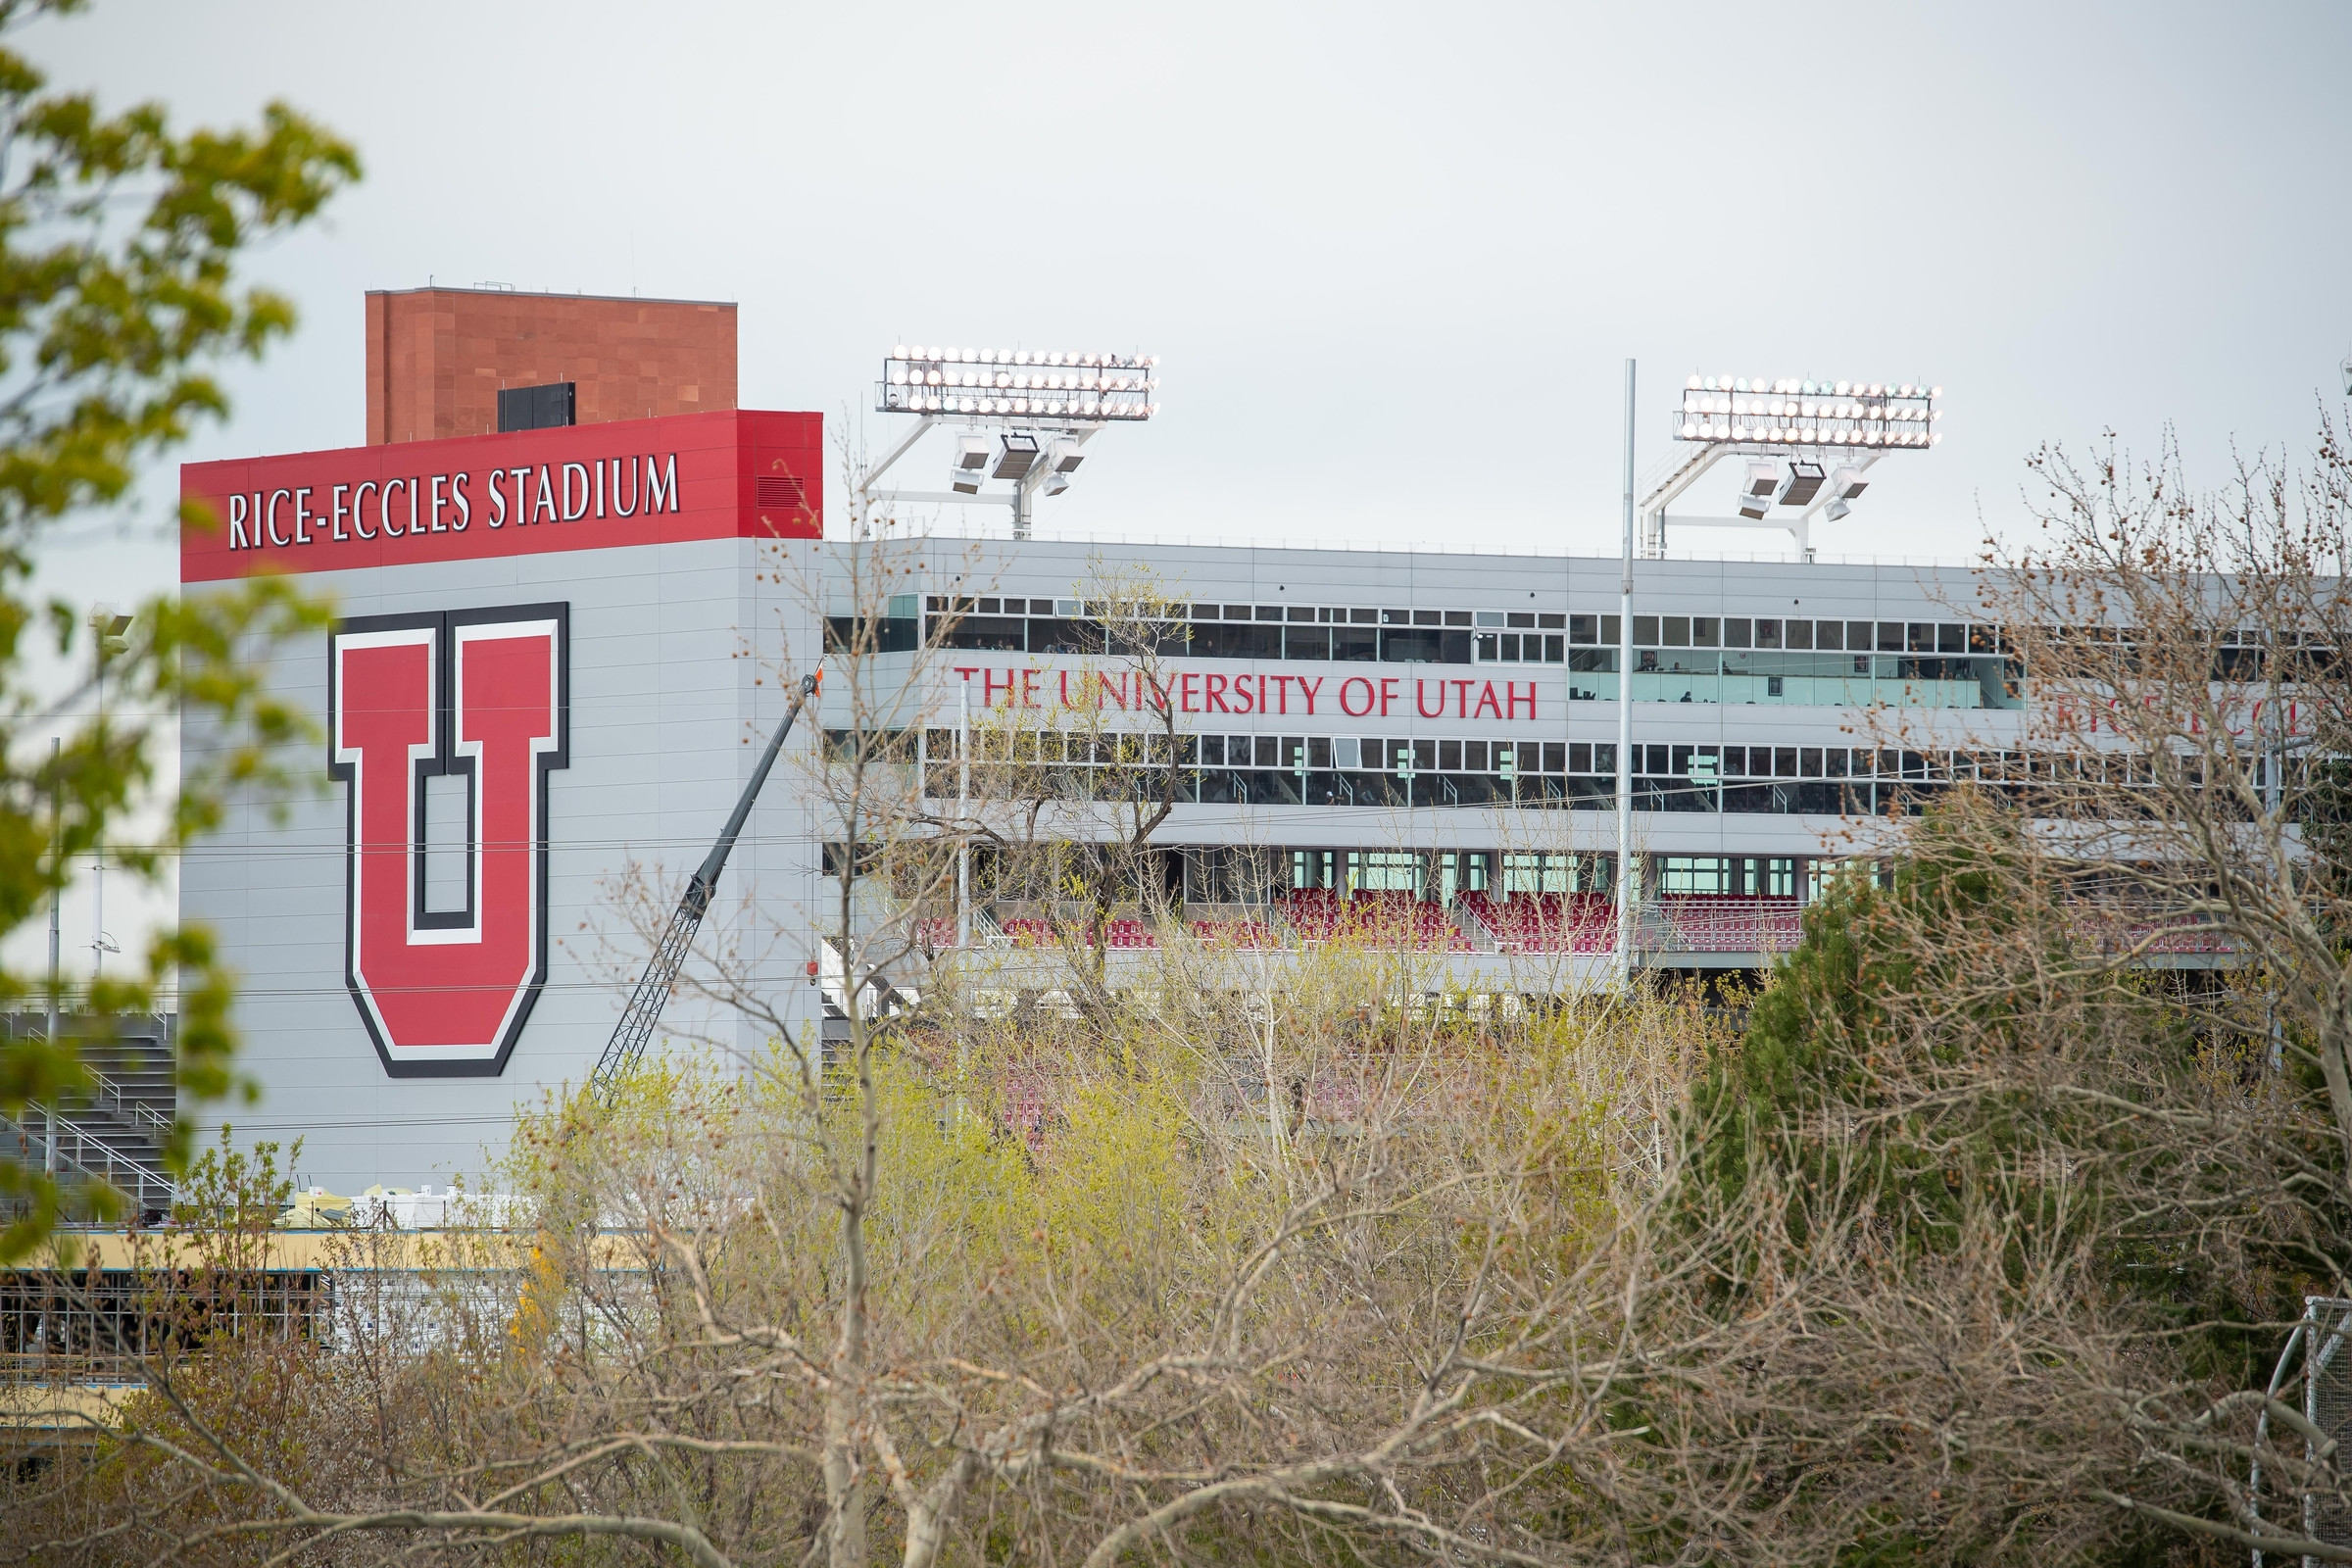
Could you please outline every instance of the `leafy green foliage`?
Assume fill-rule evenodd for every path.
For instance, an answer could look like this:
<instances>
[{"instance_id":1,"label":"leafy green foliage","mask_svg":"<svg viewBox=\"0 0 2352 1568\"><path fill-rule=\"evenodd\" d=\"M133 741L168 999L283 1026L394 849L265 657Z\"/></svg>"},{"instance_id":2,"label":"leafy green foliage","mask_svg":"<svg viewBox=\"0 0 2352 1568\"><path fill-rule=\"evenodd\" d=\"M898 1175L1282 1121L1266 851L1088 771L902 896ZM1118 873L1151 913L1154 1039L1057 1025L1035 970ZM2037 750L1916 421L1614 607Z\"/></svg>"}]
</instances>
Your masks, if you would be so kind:
<instances>
[{"instance_id":1,"label":"leafy green foliage","mask_svg":"<svg viewBox=\"0 0 2352 1568\"><path fill-rule=\"evenodd\" d=\"M257 358L295 324L290 300L237 281L235 262L255 244L308 220L360 171L355 151L318 124L275 102L250 129L175 131L158 103L106 114L91 93L57 93L24 55L0 46L0 930L14 931L44 915L74 864L102 842L116 862L152 878L172 851L218 823L228 788L283 786L273 757L308 721L261 686L257 654L323 617L283 582L264 580L182 604L165 596L137 609L127 627L88 625L79 607L37 600L32 582L43 538L65 517L122 501L139 468L228 407L216 373L222 362ZM176 987L181 1014L179 1088L193 1102L231 1090L230 977L201 929L161 933L136 979L109 980L63 1004L93 1015L150 1007ZM70 1210L107 1215L113 1195L0 1157L0 1200L15 1216L0 1234L0 1260L24 1254ZM87 1086L77 1042L17 1039L0 1043L0 1114L24 1124ZM116 710L200 717L231 743L168 796L158 771L163 732L150 720L98 718L91 699L101 679ZM81 0L0 0L0 32L35 17L80 11ZM46 980L0 972L0 1007L46 998ZM63 694L33 669L43 645L83 678ZM25 739L78 713L55 758ZM150 842L131 842L130 820L158 806L164 820ZM183 1124L166 1153L183 1162L190 1137Z\"/></svg>"}]
</instances>

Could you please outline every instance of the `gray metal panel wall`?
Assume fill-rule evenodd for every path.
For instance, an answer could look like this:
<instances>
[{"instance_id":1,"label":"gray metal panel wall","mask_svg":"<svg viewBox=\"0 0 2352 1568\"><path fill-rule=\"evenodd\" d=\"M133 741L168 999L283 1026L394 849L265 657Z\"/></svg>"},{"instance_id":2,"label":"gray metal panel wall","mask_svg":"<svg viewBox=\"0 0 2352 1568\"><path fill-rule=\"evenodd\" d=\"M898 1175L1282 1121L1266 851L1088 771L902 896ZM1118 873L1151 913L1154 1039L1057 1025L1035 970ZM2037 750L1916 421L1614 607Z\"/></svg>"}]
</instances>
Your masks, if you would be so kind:
<instances>
[{"instance_id":1,"label":"gray metal panel wall","mask_svg":"<svg viewBox=\"0 0 2352 1568\"><path fill-rule=\"evenodd\" d=\"M550 960L547 984L501 1077L394 1080L386 1076L345 985L345 799L340 785L296 800L282 824L249 800L234 803L222 832L189 852L180 876L182 917L211 924L243 982L235 1013L244 1041L236 1066L262 1086L259 1105L218 1112L238 1125L237 1140L305 1138L300 1178L340 1192L474 1175L505 1146L513 1109L591 1071L648 946L617 922L610 898L612 880L631 862L659 868L672 891L707 851L786 703L777 665L817 647L802 579L817 547L721 540L599 551L566 551L308 576L305 588L332 595L342 615L443 610L560 600L571 604L570 764L550 776ZM809 737L796 733L794 764L778 768L731 862L705 934L757 956L763 984L796 1022L813 1028L814 994L800 976L809 954L806 908L816 870L812 812L804 796ZM762 1050L762 1032L682 995L664 1017L664 1034L709 1038L735 1052ZM272 684L318 715L326 700L324 637L312 637L277 660ZM324 782L323 747L313 743L292 760L298 773ZM188 765L199 764L213 742L192 727L182 740Z\"/></svg>"}]
</instances>

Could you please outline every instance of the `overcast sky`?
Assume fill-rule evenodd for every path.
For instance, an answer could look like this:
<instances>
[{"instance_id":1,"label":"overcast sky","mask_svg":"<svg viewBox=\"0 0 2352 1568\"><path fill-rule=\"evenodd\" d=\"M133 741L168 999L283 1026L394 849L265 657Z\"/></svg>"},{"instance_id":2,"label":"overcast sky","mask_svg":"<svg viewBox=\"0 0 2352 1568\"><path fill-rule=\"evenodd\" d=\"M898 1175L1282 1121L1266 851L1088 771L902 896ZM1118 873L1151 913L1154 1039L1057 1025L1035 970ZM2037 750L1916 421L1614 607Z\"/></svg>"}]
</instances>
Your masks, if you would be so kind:
<instances>
[{"instance_id":1,"label":"overcast sky","mask_svg":"<svg viewBox=\"0 0 2352 1568\"><path fill-rule=\"evenodd\" d=\"M1135 348L1163 357L1163 417L1111 435L1067 496L1040 503L1041 532L1616 549L1624 358L1642 362L1641 466L1664 453L1672 403L1690 372L1936 381L1948 391L1941 447L1888 458L1865 506L1816 538L1825 553L1959 557L2018 518L2023 457L2044 439L2082 446L2110 425L2141 451L2176 424L2197 479L2221 479L2230 447L2305 450L2351 341L2352 7L2318 5L1117 6L287 4L102 0L88 15L26 34L57 82L165 99L183 122L242 122L280 94L355 140L368 172L318 229L255 259L254 270L301 302L301 336L237 384L236 416L190 457L345 446L363 438L362 291L471 282L740 301L743 404L826 412L882 440L890 418L860 412L892 342ZM1769 535L1690 534L1676 550L1772 548Z\"/></svg>"}]
</instances>

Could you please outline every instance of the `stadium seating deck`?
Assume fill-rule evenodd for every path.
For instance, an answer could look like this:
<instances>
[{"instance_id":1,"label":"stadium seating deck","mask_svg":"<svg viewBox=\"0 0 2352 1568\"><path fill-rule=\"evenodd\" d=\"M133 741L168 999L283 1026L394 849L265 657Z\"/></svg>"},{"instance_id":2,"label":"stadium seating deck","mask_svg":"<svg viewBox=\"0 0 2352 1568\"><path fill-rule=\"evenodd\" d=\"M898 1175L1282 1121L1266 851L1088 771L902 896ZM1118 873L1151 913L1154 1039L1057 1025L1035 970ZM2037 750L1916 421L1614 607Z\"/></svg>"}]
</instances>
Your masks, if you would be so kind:
<instances>
[{"instance_id":1,"label":"stadium seating deck","mask_svg":"<svg viewBox=\"0 0 2352 1568\"><path fill-rule=\"evenodd\" d=\"M1396 891L1366 893L1348 900L1328 889L1303 889L1286 895L1281 906L1291 927L1302 940L1313 942L1347 939L1418 951L1470 951L1472 946L1442 906Z\"/></svg>"}]
</instances>

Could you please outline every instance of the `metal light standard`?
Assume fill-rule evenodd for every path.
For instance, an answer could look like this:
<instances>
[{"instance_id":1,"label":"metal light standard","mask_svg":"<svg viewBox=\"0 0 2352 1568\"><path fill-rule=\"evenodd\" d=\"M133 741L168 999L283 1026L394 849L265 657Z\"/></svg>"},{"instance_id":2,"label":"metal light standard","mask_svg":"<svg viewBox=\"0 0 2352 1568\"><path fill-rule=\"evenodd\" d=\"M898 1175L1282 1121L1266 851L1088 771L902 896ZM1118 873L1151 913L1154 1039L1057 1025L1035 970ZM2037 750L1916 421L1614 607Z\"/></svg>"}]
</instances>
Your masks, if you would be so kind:
<instances>
[{"instance_id":1,"label":"metal light standard","mask_svg":"<svg viewBox=\"0 0 2352 1568\"><path fill-rule=\"evenodd\" d=\"M1636 362L1629 357L1625 366L1625 431L1619 666L1617 766L1617 925L1614 967L1620 986L1630 985L1636 925L1635 898L1639 882L1634 870L1632 835L1632 730L1631 726L1635 535L1634 494Z\"/></svg>"},{"instance_id":2,"label":"metal light standard","mask_svg":"<svg viewBox=\"0 0 2352 1568\"><path fill-rule=\"evenodd\" d=\"M1641 503L1644 556L1663 557L1668 522L1723 527L1787 530L1804 559L1811 560L1810 524L1817 515L1836 522L1867 487L1867 471L1888 453L1928 449L1939 443L1942 388L1919 383L1848 382L1692 375L1687 379L1674 436L1687 447ZM1665 509L1721 463L1730 459L1746 460L1735 515L1668 518Z\"/></svg>"},{"instance_id":3,"label":"metal light standard","mask_svg":"<svg viewBox=\"0 0 2352 1568\"><path fill-rule=\"evenodd\" d=\"M1626 362L1626 440L1620 619L1617 798L1618 888L1617 979L1628 983L1635 961L1637 877L1633 858L1631 713L1634 644L1632 604L1637 510L1642 517L1642 555L1662 559L1669 521L1718 527L1786 529L1803 560L1813 560L1809 529L1815 515L1840 520L1867 487L1867 471L1888 452L1929 449L1939 442L1942 388L1924 384L1692 375L1687 380L1674 436L1686 446L1637 507L1634 471L1636 367ZM1727 458L1746 463L1733 517L1667 517L1667 508Z\"/></svg>"},{"instance_id":4,"label":"metal light standard","mask_svg":"<svg viewBox=\"0 0 2352 1568\"><path fill-rule=\"evenodd\" d=\"M1104 427L1147 421L1158 412L1156 356L897 345L892 350L876 387L876 412L917 416L915 428L857 479L858 514L862 523L873 501L1010 506L1014 539L1030 538L1036 495L1060 495L1085 460L1085 445ZM931 430L950 423L961 424L945 491L877 490L874 485ZM1011 480L1010 492L984 490L989 480Z\"/></svg>"}]
</instances>

